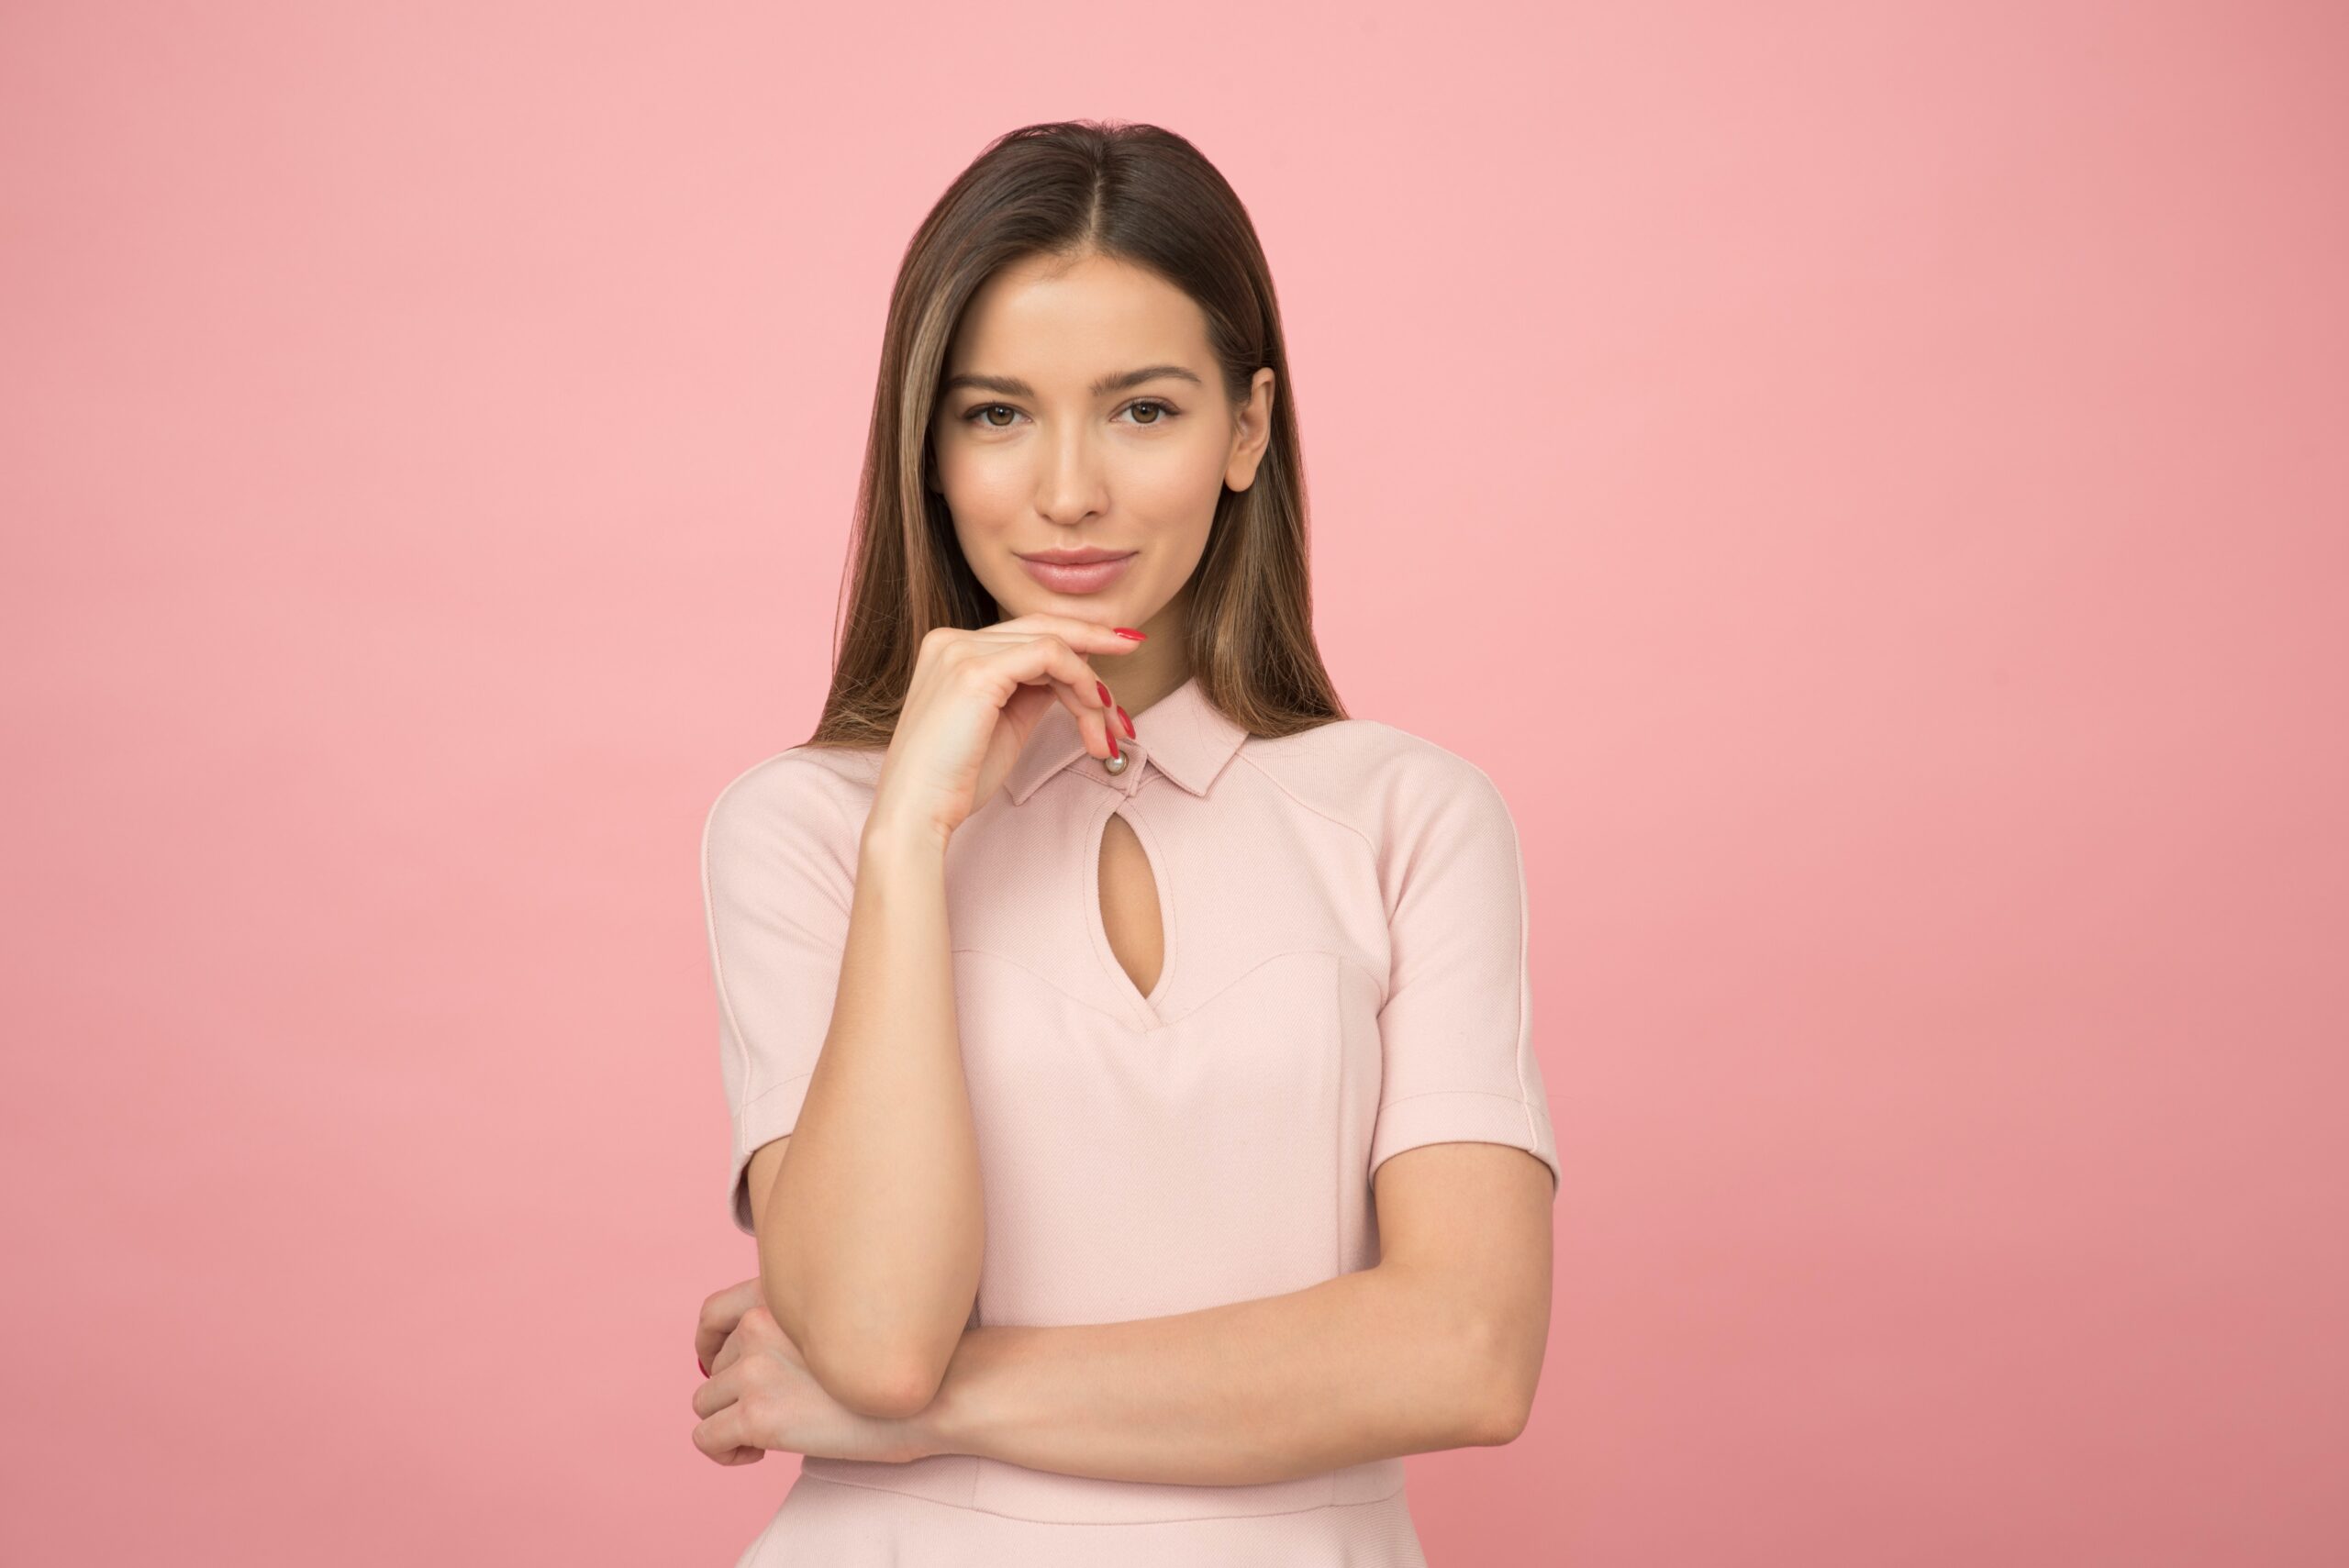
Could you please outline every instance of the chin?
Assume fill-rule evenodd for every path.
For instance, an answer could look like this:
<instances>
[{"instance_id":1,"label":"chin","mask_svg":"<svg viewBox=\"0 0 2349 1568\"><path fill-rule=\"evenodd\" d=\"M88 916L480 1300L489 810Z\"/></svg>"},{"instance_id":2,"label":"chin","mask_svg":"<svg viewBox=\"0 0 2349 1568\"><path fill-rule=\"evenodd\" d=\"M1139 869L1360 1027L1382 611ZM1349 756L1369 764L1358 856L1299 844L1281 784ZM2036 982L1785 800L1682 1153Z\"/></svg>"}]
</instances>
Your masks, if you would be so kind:
<instances>
[{"instance_id":1,"label":"chin","mask_svg":"<svg viewBox=\"0 0 2349 1568\"><path fill-rule=\"evenodd\" d=\"M1019 580L1008 596L1000 593L993 596L1007 619L1028 614L1058 614L1098 622L1106 626L1140 626L1140 619L1127 618L1137 597L1129 591L1097 594L1057 594L1040 586L1015 564L1014 571ZM1129 586L1120 583L1119 589L1125 590Z\"/></svg>"}]
</instances>

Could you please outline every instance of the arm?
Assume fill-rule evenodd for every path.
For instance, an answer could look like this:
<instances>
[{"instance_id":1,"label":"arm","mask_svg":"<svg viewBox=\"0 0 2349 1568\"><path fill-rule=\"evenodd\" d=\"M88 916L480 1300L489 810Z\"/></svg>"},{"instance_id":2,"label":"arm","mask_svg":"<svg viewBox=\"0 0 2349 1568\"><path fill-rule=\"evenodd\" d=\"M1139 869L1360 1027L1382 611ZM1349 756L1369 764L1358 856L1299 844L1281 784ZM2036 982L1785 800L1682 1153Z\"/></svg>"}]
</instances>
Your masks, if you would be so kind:
<instances>
[{"instance_id":1,"label":"arm","mask_svg":"<svg viewBox=\"0 0 2349 1568\"><path fill-rule=\"evenodd\" d=\"M812 745L790 749L735 779L705 823L703 868L712 958L721 1001L721 1055L732 1122L729 1204L735 1225L758 1239L760 1296L817 1385L854 1414L899 1420L929 1407L974 1307L985 1241L982 1174L957 1027L945 862L952 833L1000 788L1043 710L1058 704L1076 713L1088 750L1108 752L1106 689L1079 653L1130 652L1134 641L1086 620L1035 615L973 632L941 625L928 629L861 821L845 802L861 790Z\"/></svg>"},{"instance_id":2,"label":"arm","mask_svg":"<svg viewBox=\"0 0 2349 1568\"><path fill-rule=\"evenodd\" d=\"M1382 1262L1294 1293L1128 1323L1058 1327L982 1326L964 1332L935 1403L909 1421L920 1453L973 1453L1041 1470L1106 1479L1200 1485L1247 1485L1289 1479L1391 1456L1511 1441L1525 1423L1547 1333L1552 1179L1547 1167L1501 1145L1452 1142L1387 1160L1376 1175L1385 1243Z\"/></svg>"},{"instance_id":3,"label":"arm","mask_svg":"<svg viewBox=\"0 0 2349 1568\"><path fill-rule=\"evenodd\" d=\"M981 1175L953 1008L942 837L871 820L864 828L832 1018L785 1158L778 1149L757 1226L760 1271L769 1310L805 1354L810 1373L843 1405L863 1415L900 1417L928 1405L973 1308L984 1245Z\"/></svg>"}]
</instances>

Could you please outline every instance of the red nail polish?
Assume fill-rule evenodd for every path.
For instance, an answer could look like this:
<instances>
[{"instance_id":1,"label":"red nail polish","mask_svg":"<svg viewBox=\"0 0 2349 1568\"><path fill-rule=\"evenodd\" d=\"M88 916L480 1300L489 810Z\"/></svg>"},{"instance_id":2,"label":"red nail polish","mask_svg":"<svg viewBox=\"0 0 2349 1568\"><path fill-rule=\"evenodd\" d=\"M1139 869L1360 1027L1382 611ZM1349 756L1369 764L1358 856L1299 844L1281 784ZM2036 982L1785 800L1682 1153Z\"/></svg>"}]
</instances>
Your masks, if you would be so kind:
<instances>
[{"instance_id":1,"label":"red nail polish","mask_svg":"<svg viewBox=\"0 0 2349 1568\"><path fill-rule=\"evenodd\" d=\"M1107 734L1106 738L1110 750L1110 760L1118 760L1121 754L1113 731Z\"/></svg>"},{"instance_id":2,"label":"red nail polish","mask_svg":"<svg viewBox=\"0 0 2349 1568\"><path fill-rule=\"evenodd\" d=\"M1117 706L1116 711L1130 739L1135 736L1135 731L1132 722L1122 706Z\"/></svg>"},{"instance_id":3,"label":"red nail polish","mask_svg":"<svg viewBox=\"0 0 2349 1568\"><path fill-rule=\"evenodd\" d=\"M1133 628L1120 627L1111 628L1117 634L1136 640L1145 639L1146 634Z\"/></svg>"},{"instance_id":4,"label":"red nail polish","mask_svg":"<svg viewBox=\"0 0 2349 1568\"><path fill-rule=\"evenodd\" d=\"M702 1374L706 1379L709 1374L709 1369L697 1357L696 1363Z\"/></svg>"},{"instance_id":5,"label":"red nail polish","mask_svg":"<svg viewBox=\"0 0 2349 1568\"><path fill-rule=\"evenodd\" d=\"M1103 706L1112 706L1112 698L1105 684L1097 679L1097 689Z\"/></svg>"}]
</instances>

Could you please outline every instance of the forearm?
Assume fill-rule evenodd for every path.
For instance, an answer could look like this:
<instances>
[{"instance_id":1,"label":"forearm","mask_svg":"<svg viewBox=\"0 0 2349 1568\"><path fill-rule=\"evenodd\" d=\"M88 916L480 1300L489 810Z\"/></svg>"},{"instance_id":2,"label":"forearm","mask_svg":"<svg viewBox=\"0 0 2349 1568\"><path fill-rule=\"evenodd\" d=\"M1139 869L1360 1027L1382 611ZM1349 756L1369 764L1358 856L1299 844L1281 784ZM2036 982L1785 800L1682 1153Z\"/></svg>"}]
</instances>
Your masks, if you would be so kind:
<instances>
[{"instance_id":1,"label":"forearm","mask_svg":"<svg viewBox=\"0 0 2349 1568\"><path fill-rule=\"evenodd\" d=\"M1343 1274L1301 1291L1159 1318L1104 1325L973 1328L963 1333L935 1402L912 1419L921 1451L976 1454L1041 1470L1104 1479L1199 1485L1249 1485L1294 1478L1384 1458L1500 1440L1502 1403L1490 1341L1446 1295L1403 1271L1382 1267Z\"/></svg>"},{"instance_id":2,"label":"forearm","mask_svg":"<svg viewBox=\"0 0 2349 1568\"><path fill-rule=\"evenodd\" d=\"M863 840L833 1017L761 1229L761 1264L772 1312L807 1355L811 1372L843 1402L875 1415L902 1414L926 1405L968 1318L985 1246L978 1152L954 1014L942 841L923 834L895 835L874 826Z\"/></svg>"}]
</instances>

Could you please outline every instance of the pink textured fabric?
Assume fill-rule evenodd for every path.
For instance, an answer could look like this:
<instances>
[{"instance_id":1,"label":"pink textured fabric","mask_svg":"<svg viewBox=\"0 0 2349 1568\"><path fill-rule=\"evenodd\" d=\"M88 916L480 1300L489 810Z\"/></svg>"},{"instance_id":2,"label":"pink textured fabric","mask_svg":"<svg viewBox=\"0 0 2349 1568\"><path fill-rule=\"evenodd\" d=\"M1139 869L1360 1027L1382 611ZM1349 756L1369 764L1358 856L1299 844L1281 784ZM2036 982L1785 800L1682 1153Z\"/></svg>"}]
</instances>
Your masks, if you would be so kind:
<instances>
[{"instance_id":1,"label":"pink textured fabric","mask_svg":"<svg viewBox=\"0 0 2349 1568\"><path fill-rule=\"evenodd\" d=\"M1482 1140L1527 1150L1559 1174L1554 1136L1530 1031L1526 891L1515 823L1490 777L1456 754L1386 724L1353 718L1280 739L1252 737L1208 702L1194 678L1140 715L1119 775L1088 754L1066 709L1050 709L998 795L956 830L946 857L957 1020L983 1166L988 1245L972 1322L1052 1325L1126 1321L1297 1291L1378 1260L1371 1173L1394 1153L1432 1142ZM1116 1482L1048 1473L970 1455L942 1455L902 1465L811 1458L742 1564L1263 1562L1290 1568L1420 1564L1397 1457L1286 1482L1235 1487ZM829 1020L860 842L883 754L801 746L758 762L722 790L705 824L703 873L732 1139L729 1217L751 1231L744 1171L752 1150L793 1130ZM1162 974L1144 996L1114 959L1097 904L1099 844L1111 812L1130 822L1153 867L1165 939Z\"/></svg>"}]
</instances>

